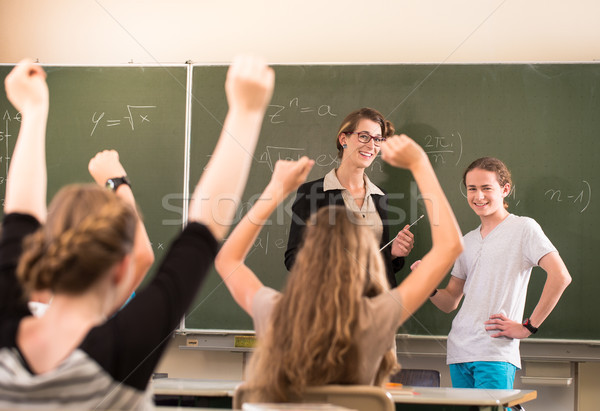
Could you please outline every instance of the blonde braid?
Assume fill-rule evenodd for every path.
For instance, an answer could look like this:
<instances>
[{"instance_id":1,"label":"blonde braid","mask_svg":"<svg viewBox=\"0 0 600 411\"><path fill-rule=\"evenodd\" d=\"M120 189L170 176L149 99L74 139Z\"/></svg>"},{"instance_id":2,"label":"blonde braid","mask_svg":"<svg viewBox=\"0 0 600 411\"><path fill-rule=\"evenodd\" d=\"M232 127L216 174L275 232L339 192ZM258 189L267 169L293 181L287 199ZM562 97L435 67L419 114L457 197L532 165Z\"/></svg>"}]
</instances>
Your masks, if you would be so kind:
<instances>
[{"instance_id":1,"label":"blonde braid","mask_svg":"<svg viewBox=\"0 0 600 411\"><path fill-rule=\"evenodd\" d=\"M24 245L24 252L17 270L18 275L27 291L47 289L57 292L78 293L84 291L113 265L131 251L135 229L136 218L132 209L113 194L97 186L74 186L56 195L64 201L56 206L49 216L47 224L27 239Z\"/></svg>"}]
</instances>

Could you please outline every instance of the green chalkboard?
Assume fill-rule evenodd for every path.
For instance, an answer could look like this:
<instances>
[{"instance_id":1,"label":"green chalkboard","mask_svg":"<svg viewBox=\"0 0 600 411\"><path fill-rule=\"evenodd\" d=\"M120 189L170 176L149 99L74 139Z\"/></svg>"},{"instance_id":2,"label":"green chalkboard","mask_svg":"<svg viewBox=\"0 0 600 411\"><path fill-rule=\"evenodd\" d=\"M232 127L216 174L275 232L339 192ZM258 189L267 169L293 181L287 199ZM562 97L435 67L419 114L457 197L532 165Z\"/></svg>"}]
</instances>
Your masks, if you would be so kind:
<instances>
[{"instance_id":1,"label":"green chalkboard","mask_svg":"<svg viewBox=\"0 0 600 411\"><path fill-rule=\"evenodd\" d=\"M372 106L387 114L398 130L412 136L428 153L464 232L474 229L479 222L466 203L460 181L463 169L475 158L488 154L504 159L512 171L515 187L509 199L511 212L536 219L559 250L574 280L543 327L542 338L600 340L600 322L584 321L595 309L594 301L600 290L600 282L594 274L594 247L600 245L599 236L595 230L600 213L592 191L597 190L599 171L594 157L600 148L600 64L496 64L492 65L309 65L275 66L277 80L275 93L267 112L242 205L236 217L241 217L267 184L276 159L309 156L317 160L309 179L319 178L336 165L335 133L344 115L361 106ZM48 126L47 153L50 198L63 184L92 181L87 172L88 160L100 149L117 148L130 177L159 262L170 240L181 228L187 171L190 189L197 182L217 141L227 109L224 87L226 66L193 66L192 107L186 105L186 80L189 66L133 66L47 66L51 103ZM216 273L212 273L185 320L185 328L233 331L253 329L250 319L232 300ZM267 285L281 289L288 274L283 264L293 196L289 197L254 244L247 262ZM408 173L391 168L377 158L367 172L372 180L390 193L390 205L395 208L396 230L424 212L413 181ZM4 197L7 170L20 124L20 116L6 100L2 82L0 89L0 200ZM421 335L446 335L452 318L426 303L398 332ZM431 245L426 220L414 227L417 243L407 262L417 260ZM530 313L541 292L545 276L536 268L530 284L526 313ZM186 171L186 112L191 115L190 164ZM0 65L0 75L3 79L12 67Z\"/></svg>"},{"instance_id":2,"label":"green chalkboard","mask_svg":"<svg viewBox=\"0 0 600 411\"><path fill-rule=\"evenodd\" d=\"M600 64L484 64L480 65L312 65L276 66L276 89L265 119L239 217L243 214L268 182L274 162L279 158L296 158L305 154L317 160L309 179L319 178L335 166L335 133L344 115L359 107L372 106L386 114L399 131L410 135L427 151L456 214L464 234L477 227L480 222L466 203L464 191L460 183L463 170L475 158L489 154L503 159L513 172L514 190L509 199L511 212L536 219L559 250L573 278L573 282L543 327L542 338L600 340L600 322L585 320L597 310L595 300L600 293L600 282L595 273L600 236L597 231L600 207L592 192L598 189L600 169L594 158L600 151ZM196 183L215 145L227 108L223 85L226 71L224 66L195 66L193 70L193 91L190 183ZM252 330L250 318L236 306L216 273L212 274L185 321L186 327L192 329ZM293 194L260 235L247 262L267 285L280 289L287 275L283 262ZM393 169L377 158L367 173L372 180L389 192L391 205L398 208L396 230L424 212L414 183L406 172ZM398 332L421 335L444 335L448 333L453 315L446 315L427 302ZM423 220L415 227L416 245L407 262L417 260L431 245L428 223ZM526 314L532 312L546 278L542 270L534 269L529 289Z\"/></svg>"},{"instance_id":3,"label":"green chalkboard","mask_svg":"<svg viewBox=\"0 0 600 411\"><path fill-rule=\"evenodd\" d=\"M45 66L50 94L50 108L47 131L48 201L64 184L93 181L87 170L87 164L96 153L104 149L116 149L131 179L135 196L142 212L157 261L162 257L169 241L181 230L183 194L187 65L174 66L120 66L116 67ZM20 115L7 100L2 80L0 98L0 195L4 199L7 170L20 125ZM0 65L0 76L3 80L13 67Z\"/></svg>"}]
</instances>

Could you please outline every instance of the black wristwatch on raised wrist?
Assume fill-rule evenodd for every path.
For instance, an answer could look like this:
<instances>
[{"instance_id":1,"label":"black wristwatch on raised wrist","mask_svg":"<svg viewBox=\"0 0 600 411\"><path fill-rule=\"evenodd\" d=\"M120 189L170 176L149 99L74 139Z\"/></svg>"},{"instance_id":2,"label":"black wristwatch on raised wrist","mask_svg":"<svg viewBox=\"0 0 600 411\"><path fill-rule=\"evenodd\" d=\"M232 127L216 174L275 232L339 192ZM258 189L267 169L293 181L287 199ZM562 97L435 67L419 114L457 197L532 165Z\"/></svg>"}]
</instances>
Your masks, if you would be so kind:
<instances>
[{"instance_id":1,"label":"black wristwatch on raised wrist","mask_svg":"<svg viewBox=\"0 0 600 411\"><path fill-rule=\"evenodd\" d=\"M112 190L112 191L116 192L116 191L120 185L125 184L129 186L131 189L131 184L127 176L123 176L121 177L111 178L107 180L105 184L107 188Z\"/></svg>"},{"instance_id":2,"label":"black wristwatch on raised wrist","mask_svg":"<svg viewBox=\"0 0 600 411\"><path fill-rule=\"evenodd\" d=\"M526 328L533 334L535 334L538 330L538 328L534 327L531 323L529 318L528 318L521 324Z\"/></svg>"}]
</instances>

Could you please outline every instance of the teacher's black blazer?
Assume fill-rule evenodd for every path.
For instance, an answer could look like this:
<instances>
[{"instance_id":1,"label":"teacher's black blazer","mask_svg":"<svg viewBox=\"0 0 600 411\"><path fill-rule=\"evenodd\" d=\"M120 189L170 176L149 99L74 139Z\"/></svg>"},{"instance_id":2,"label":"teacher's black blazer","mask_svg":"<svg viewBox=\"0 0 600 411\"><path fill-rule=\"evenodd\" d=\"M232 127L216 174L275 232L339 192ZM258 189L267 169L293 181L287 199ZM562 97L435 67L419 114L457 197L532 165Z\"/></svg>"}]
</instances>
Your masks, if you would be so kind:
<instances>
[{"instance_id":1,"label":"teacher's black blazer","mask_svg":"<svg viewBox=\"0 0 600 411\"><path fill-rule=\"evenodd\" d=\"M287 248L285 254L285 264L287 269L290 270L295 261L296 254L301 245L303 230L304 232L305 223L312 214L321 208L330 205L338 205L345 206L342 194L342 190L329 190L325 192L323 189L324 178L305 183L298 188L295 201L292 207L292 221L289 232ZM380 247L383 247L389 240L388 207L388 200L386 195L371 194L378 213L383 223L383 229ZM401 269L404 265L404 257L393 258L391 254L391 245L382 251L382 255L386 269L387 276L390 287L394 288L397 284L395 273Z\"/></svg>"}]
</instances>

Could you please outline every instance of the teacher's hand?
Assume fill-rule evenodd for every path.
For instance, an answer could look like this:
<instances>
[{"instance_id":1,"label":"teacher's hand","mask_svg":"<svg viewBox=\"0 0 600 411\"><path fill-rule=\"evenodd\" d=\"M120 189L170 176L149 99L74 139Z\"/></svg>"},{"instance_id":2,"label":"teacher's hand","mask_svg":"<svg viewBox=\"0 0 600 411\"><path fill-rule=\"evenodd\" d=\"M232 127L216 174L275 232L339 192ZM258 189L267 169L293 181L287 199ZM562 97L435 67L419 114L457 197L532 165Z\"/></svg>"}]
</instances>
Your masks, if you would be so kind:
<instances>
[{"instance_id":1,"label":"teacher's hand","mask_svg":"<svg viewBox=\"0 0 600 411\"><path fill-rule=\"evenodd\" d=\"M414 246L414 234L409 231L409 225L406 225L403 230L398 233L392 244L391 254L395 257L405 257L409 255Z\"/></svg>"}]
</instances>

